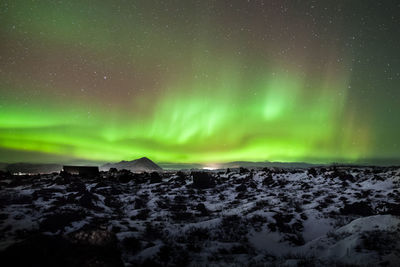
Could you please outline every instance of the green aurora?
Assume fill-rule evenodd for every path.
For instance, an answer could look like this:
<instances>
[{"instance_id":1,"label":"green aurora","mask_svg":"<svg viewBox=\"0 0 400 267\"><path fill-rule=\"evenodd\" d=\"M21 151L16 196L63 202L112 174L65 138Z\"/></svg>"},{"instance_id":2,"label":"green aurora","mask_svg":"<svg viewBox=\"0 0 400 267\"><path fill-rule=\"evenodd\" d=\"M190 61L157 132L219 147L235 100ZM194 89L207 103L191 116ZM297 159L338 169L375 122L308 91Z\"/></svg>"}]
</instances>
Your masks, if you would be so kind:
<instances>
[{"instance_id":1,"label":"green aurora","mask_svg":"<svg viewBox=\"0 0 400 267\"><path fill-rule=\"evenodd\" d=\"M211 163L234 161L305 161L314 163L383 161L399 159L400 72L398 23L398 7L376 5L374 1L368 1L353 14L357 1L338 1L318 4L307 1L111 1L18 1L1 1L0 9L0 161L56 162L77 159L101 162L127 160L146 156L158 162Z\"/></svg>"}]
</instances>

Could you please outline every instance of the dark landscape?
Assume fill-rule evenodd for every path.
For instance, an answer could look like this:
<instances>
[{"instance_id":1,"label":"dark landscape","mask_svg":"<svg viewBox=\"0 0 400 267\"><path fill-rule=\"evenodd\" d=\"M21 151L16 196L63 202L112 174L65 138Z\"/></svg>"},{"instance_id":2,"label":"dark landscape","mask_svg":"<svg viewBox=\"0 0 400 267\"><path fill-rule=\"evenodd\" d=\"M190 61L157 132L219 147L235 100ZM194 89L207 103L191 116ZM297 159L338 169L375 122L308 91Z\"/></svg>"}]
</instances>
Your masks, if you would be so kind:
<instances>
[{"instance_id":1,"label":"dark landscape","mask_svg":"<svg viewBox=\"0 0 400 267\"><path fill-rule=\"evenodd\" d=\"M299 169L266 168L254 170L243 168L208 171L168 171L133 173L127 170L110 169L93 177L84 177L63 172L59 173L36 175L14 175L4 172L0 172L0 245L2 266L280 266L398 266L400 260L400 167L350 167L330 166L317 168Z\"/></svg>"}]
</instances>

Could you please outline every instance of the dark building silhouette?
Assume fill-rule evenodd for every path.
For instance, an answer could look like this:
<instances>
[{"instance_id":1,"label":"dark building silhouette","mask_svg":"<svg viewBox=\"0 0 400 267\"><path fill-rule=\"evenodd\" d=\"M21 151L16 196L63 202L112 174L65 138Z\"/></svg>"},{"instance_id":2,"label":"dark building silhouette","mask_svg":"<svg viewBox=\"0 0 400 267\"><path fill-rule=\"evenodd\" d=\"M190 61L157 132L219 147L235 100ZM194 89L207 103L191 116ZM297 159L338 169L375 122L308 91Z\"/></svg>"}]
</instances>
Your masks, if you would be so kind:
<instances>
[{"instance_id":1,"label":"dark building silhouette","mask_svg":"<svg viewBox=\"0 0 400 267\"><path fill-rule=\"evenodd\" d=\"M96 166L63 166L63 170L65 173L74 174L78 174L84 176L94 176L98 174L99 172L99 168Z\"/></svg>"}]
</instances>

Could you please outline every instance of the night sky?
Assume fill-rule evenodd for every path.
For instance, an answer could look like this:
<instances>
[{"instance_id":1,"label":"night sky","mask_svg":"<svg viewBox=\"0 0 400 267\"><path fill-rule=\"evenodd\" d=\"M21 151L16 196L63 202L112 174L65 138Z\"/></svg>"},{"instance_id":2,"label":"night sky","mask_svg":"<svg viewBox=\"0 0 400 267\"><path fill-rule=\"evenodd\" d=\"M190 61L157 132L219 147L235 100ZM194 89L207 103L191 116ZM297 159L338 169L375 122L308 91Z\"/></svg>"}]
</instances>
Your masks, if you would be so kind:
<instances>
[{"instance_id":1,"label":"night sky","mask_svg":"<svg viewBox=\"0 0 400 267\"><path fill-rule=\"evenodd\" d=\"M400 2L390 0L280 1L204 1L174 0L156 1L54 1L2 0L0 4L0 162L59 162L73 160L111 161L128 160L144 156L158 162L196 162L205 164L232 161L300 161L316 163L354 162L390 163L400 161Z\"/></svg>"}]
</instances>

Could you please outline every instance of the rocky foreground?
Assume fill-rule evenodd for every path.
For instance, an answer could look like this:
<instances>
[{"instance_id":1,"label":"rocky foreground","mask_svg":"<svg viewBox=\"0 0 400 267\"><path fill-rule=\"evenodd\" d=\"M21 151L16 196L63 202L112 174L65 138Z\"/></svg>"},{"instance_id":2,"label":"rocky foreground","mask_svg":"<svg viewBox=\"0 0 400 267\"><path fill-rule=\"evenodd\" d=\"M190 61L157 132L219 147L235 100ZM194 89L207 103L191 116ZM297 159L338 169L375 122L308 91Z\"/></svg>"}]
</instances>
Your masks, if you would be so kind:
<instances>
[{"instance_id":1,"label":"rocky foreground","mask_svg":"<svg viewBox=\"0 0 400 267\"><path fill-rule=\"evenodd\" d=\"M341 266L345 265L400 266L400 168L358 168L332 167L304 169L274 169L250 170L244 169L209 172L167 172L134 174L127 171L117 171L101 172L98 177L80 177L63 173L31 176L15 176L0 172L0 260L2 266L201 266L209 265L218 266L270 266Z\"/></svg>"}]
</instances>

